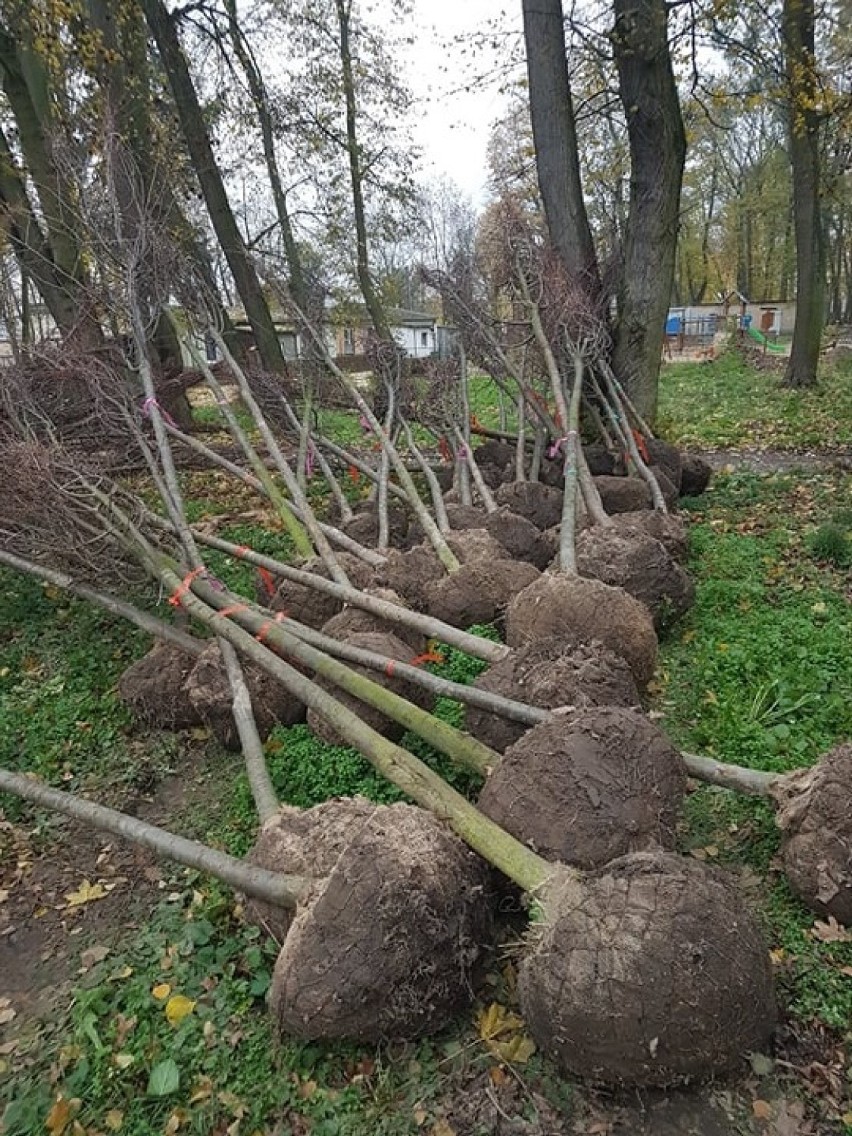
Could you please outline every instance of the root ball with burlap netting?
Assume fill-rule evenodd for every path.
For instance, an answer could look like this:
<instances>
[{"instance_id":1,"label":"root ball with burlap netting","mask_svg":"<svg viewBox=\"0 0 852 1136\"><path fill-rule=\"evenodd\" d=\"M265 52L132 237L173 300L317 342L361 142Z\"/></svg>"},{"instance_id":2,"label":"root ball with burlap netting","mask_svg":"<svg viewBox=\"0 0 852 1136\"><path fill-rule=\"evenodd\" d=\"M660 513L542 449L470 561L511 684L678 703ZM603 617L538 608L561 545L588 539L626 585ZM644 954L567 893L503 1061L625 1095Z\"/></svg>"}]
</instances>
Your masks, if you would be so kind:
<instances>
[{"instance_id":1,"label":"root ball with burlap netting","mask_svg":"<svg viewBox=\"0 0 852 1136\"><path fill-rule=\"evenodd\" d=\"M571 706L580 709L609 705L634 706L641 700L628 663L623 658L597 642L567 645L563 639L557 637L531 643L515 650L489 668L474 681L474 687L543 709ZM529 727L484 709L470 706L465 711L466 730L492 749L502 752L521 738Z\"/></svg>"},{"instance_id":2,"label":"root ball with burlap netting","mask_svg":"<svg viewBox=\"0 0 852 1136\"><path fill-rule=\"evenodd\" d=\"M824 916L830 916L842 923L852 926L852 810L850 806L850 787L852 783L852 743L845 743L826 753L813 768L788 775L776 821L783 832L781 854L785 873L792 888L807 906Z\"/></svg>"},{"instance_id":3,"label":"root ball with burlap netting","mask_svg":"<svg viewBox=\"0 0 852 1136\"><path fill-rule=\"evenodd\" d=\"M640 691L650 682L656 662L657 640L651 616L646 606L621 589L594 580L547 571L513 599L506 610L506 632L508 645L517 647L554 637L560 637L568 647L597 640L627 660Z\"/></svg>"},{"instance_id":4,"label":"root ball with burlap netting","mask_svg":"<svg viewBox=\"0 0 852 1136\"><path fill-rule=\"evenodd\" d=\"M585 868L596 868L623 854L653 847L674 848L677 821L687 782L680 755L657 726L640 710L621 707L601 707L567 714L558 714L533 728L509 748L481 791L478 806L486 815L546 858Z\"/></svg>"},{"instance_id":5,"label":"root ball with burlap netting","mask_svg":"<svg viewBox=\"0 0 852 1136\"><path fill-rule=\"evenodd\" d=\"M478 970L487 952L491 932L488 896L489 868L433 815L408 805L377 806L359 799L331 801L305 812L286 809L266 827L249 859L272 870L305 870L324 877L303 897L292 920L274 927L284 943L275 968L269 1001L274 1021L280 1032L305 1039L346 1037L366 1041L418 1037L440 1029L471 1002Z\"/></svg>"},{"instance_id":6,"label":"root ball with burlap netting","mask_svg":"<svg viewBox=\"0 0 852 1136\"><path fill-rule=\"evenodd\" d=\"M757 923L726 876L695 861L667 853L638 853L615 861L580 883L574 876L557 872L540 895L542 918L530 931L529 952L520 966L519 989L523 1013L536 1041L567 1073L600 1082L663 1086L725 1072L748 1052L762 1050L772 1033L775 1014L770 958Z\"/></svg>"}]
</instances>

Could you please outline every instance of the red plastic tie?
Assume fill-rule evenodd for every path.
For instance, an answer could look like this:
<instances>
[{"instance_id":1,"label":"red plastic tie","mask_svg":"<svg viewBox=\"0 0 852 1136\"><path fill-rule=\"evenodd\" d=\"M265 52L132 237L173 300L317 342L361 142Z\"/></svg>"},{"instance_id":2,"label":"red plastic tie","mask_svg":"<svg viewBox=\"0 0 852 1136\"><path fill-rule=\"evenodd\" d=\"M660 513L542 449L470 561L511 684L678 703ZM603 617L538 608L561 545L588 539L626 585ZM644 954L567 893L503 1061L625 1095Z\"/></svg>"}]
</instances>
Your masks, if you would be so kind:
<instances>
[{"instance_id":1,"label":"red plastic tie","mask_svg":"<svg viewBox=\"0 0 852 1136\"><path fill-rule=\"evenodd\" d=\"M193 581L205 570L203 566L199 566L187 574L169 598L168 602L170 606L177 607L181 605L182 598L189 590Z\"/></svg>"}]
</instances>

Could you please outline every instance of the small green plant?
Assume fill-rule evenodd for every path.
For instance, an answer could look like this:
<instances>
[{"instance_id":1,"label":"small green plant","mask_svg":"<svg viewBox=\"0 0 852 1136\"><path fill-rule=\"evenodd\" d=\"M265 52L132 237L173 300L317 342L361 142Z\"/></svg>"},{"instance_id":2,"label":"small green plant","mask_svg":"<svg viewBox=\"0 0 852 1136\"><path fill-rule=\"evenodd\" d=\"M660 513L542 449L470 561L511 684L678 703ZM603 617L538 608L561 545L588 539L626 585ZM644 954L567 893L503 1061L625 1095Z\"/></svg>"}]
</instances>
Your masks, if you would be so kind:
<instances>
[{"instance_id":1,"label":"small green plant","mask_svg":"<svg viewBox=\"0 0 852 1136\"><path fill-rule=\"evenodd\" d=\"M836 567L841 568L849 567L852 563L852 540L847 529L835 521L829 521L819 526L809 537L807 541L807 547L811 554L816 560L832 564Z\"/></svg>"}]
</instances>

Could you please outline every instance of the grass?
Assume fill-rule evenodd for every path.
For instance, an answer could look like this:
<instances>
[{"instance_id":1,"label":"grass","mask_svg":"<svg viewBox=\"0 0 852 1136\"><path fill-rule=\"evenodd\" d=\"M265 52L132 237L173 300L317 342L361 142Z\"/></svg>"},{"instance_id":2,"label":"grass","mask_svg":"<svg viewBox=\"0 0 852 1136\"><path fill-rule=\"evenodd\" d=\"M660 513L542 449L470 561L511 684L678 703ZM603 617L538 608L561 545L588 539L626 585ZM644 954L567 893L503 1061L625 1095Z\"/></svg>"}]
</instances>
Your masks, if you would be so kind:
<instances>
[{"instance_id":1,"label":"grass","mask_svg":"<svg viewBox=\"0 0 852 1136\"><path fill-rule=\"evenodd\" d=\"M659 426L661 434L674 442L697 447L746 447L791 449L822 448L852 444L852 361L847 360L825 367L818 388L794 391L781 386L781 371L754 371L736 351L728 351L712 362L666 364L662 370L659 394Z\"/></svg>"},{"instance_id":2,"label":"grass","mask_svg":"<svg viewBox=\"0 0 852 1136\"><path fill-rule=\"evenodd\" d=\"M447 1133L448 1100L472 1083L512 1075L479 1034L476 1008L437 1038L403 1047L275 1043L263 1004L276 953L218 886L189 872L175 872L146 920L119 940L111 954L76 981L66 1012L21 1038L14 1052L0 1047L0 1131L9 1136L55 1131L85 1136L114 1132L137 1136L159 1133L304 1133L351 1136ZM852 730L852 621L847 570L817 537L827 524L849 529L852 477L834 471L796 476L719 475L705 496L686 504L692 523L691 569L697 579L697 605L664 643L653 697L666 729L678 744L761 769L787 770L808 764ZM119 674L147 647L144 635L32 581L0 572L0 761L120 805L142 776L162 778L181 765L182 738L136 734L114 690ZM852 1041L852 943L821 938L812 915L790 894L777 864L778 833L766 803L703 787L686 800L680 837L683 852L736 871L763 915L778 971L783 1013L796 1029L826 1028ZM682 439L717 445L747 444L756 433L792 446L810 413L826 413L823 398L845 405L839 386L788 400L769 377L740 372L734 359L667 373L663 400L668 427ZM265 746L272 776L282 799L303 808L337 794L360 793L378 801L400 798L355 751L319 744L304 725L273 732ZM251 843L255 820L245 777L229 773L228 758L211 751L211 762L224 770L219 791L173 820L175 828L242 855ZM226 536L286 559L289 544L263 511L241 519L258 501L216 474L193 474L184 479L194 519L227 515ZM540 1093L570 1126L573 1089L535 1054L518 1072L530 1114ZM514 1006L513 969L500 958L487 978L483 1002ZM210 557L213 569L235 587L252 590L255 573L239 560ZM489 383L475 379L472 404L482 424L498 425L500 412ZM445 674L469 682L483 664L445 647ZM410 735L403 742L449 777L448 764ZM32 811L3 798L6 820L31 823ZM435 713L458 723L461 707L442 699ZM462 792L475 793L474 781L454 778ZM80 940L67 941L75 972ZM849 426L835 422L834 442Z\"/></svg>"}]
</instances>

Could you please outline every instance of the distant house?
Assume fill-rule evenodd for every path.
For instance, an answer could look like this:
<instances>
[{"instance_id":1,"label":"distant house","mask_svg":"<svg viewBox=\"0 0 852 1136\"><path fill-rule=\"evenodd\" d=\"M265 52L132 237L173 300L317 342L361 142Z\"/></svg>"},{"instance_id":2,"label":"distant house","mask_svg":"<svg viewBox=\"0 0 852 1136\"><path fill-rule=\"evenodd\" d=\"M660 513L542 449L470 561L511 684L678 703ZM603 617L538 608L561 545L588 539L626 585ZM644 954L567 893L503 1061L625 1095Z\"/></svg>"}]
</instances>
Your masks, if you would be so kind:
<instances>
[{"instance_id":1,"label":"distant house","mask_svg":"<svg viewBox=\"0 0 852 1136\"><path fill-rule=\"evenodd\" d=\"M796 310L796 301L750 300L737 290L718 296L715 302L670 307L666 323L666 331L669 336L684 335L690 338L703 339L712 338L715 333L730 327L740 326L743 322L770 337L791 334L794 326Z\"/></svg>"},{"instance_id":2,"label":"distant house","mask_svg":"<svg viewBox=\"0 0 852 1136\"><path fill-rule=\"evenodd\" d=\"M443 325L433 314L406 309L390 309L387 314L394 339L410 358L444 357L451 352L455 334L454 330ZM332 357L363 356L366 352L372 325L365 308L360 305L342 305L327 308L324 332L327 346ZM272 315L285 359L297 359L303 352L302 338L288 314L275 310ZM251 330L243 310L235 310L231 315L235 329L250 346L252 339ZM208 359L215 361L215 344L209 343L207 347Z\"/></svg>"}]
</instances>

